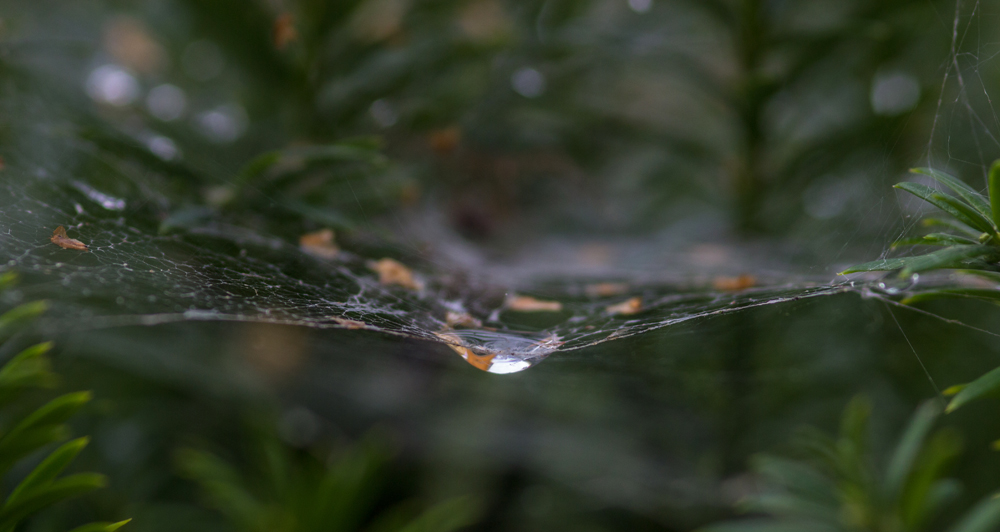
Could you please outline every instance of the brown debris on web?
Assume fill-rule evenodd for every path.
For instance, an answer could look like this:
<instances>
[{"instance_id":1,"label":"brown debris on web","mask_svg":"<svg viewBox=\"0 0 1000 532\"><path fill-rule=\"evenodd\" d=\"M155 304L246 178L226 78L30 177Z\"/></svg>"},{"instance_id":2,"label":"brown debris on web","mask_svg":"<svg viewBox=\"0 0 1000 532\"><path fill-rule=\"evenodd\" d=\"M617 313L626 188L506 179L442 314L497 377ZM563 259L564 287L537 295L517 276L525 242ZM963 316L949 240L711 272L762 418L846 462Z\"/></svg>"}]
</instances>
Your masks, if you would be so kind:
<instances>
[{"instance_id":1,"label":"brown debris on web","mask_svg":"<svg viewBox=\"0 0 1000 532\"><path fill-rule=\"evenodd\" d=\"M339 252L339 249L335 242L335 233L329 229L324 229L315 232L302 235L299 240L300 249L304 252L317 257L325 259L334 259Z\"/></svg>"},{"instance_id":2,"label":"brown debris on web","mask_svg":"<svg viewBox=\"0 0 1000 532\"><path fill-rule=\"evenodd\" d=\"M470 328L482 328L482 321L465 312L447 311L446 316L446 323L449 328L461 327Z\"/></svg>"},{"instance_id":3,"label":"brown debris on web","mask_svg":"<svg viewBox=\"0 0 1000 532\"><path fill-rule=\"evenodd\" d=\"M754 276L747 274L743 274L736 277L729 277L723 276L715 277L712 281L712 286L715 290L731 292L735 292L744 290L755 287L758 282Z\"/></svg>"},{"instance_id":4,"label":"brown debris on web","mask_svg":"<svg viewBox=\"0 0 1000 532\"><path fill-rule=\"evenodd\" d=\"M520 312L559 312L563 310L562 303L557 301L541 300L528 296L519 296L515 295L507 298L503 306L508 310Z\"/></svg>"},{"instance_id":5,"label":"brown debris on web","mask_svg":"<svg viewBox=\"0 0 1000 532\"><path fill-rule=\"evenodd\" d=\"M642 299L639 297L632 297L626 301L606 307L605 311L612 315L632 315L641 312L643 309Z\"/></svg>"},{"instance_id":6,"label":"brown debris on web","mask_svg":"<svg viewBox=\"0 0 1000 532\"><path fill-rule=\"evenodd\" d=\"M367 265L369 269L378 273L380 284L388 286L395 285L418 291L423 289L423 283L416 278L410 269L398 261L388 258L384 258L377 261L370 261Z\"/></svg>"},{"instance_id":7,"label":"brown debris on web","mask_svg":"<svg viewBox=\"0 0 1000 532\"><path fill-rule=\"evenodd\" d=\"M58 226L53 232L53 234L50 239L51 242L65 249L70 249L82 251L88 251L88 246L82 242L68 237L66 230L64 226Z\"/></svg>"}]
</instances>

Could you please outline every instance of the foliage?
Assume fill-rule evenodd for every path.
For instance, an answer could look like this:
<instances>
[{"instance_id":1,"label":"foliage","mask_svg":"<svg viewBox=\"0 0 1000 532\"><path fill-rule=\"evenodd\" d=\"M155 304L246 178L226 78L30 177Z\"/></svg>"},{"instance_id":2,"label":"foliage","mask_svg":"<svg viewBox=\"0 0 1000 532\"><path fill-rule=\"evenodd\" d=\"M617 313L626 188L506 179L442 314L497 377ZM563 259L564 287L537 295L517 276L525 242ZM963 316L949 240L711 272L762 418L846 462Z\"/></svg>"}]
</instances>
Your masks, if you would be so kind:
<instances>
[{"instance_id":1,"label":"foliage","mask_svg":"<svg viewBox=\"0 0 1000 532\"><path fill-rule=\"evenodd\" d=\"M176 456L178 467L182 474L198 483L208 504L219 510L236 530L243 532L316 532L365 530L371 532L449 532L473 523L479 514L477 501L469 497L454 498L422 510L413 503L404 503L372 514L380 501L381 481L389 454L385 447L371 438L325 460L309 454L298 454L272 436L256 433L250 467L237 466L207 451L188 448L180 450Z\"/></svg>"},{"instance_id":2,"label":"foliage","mask_svg":"<svg viewBox=\"0 0 1000 532\"><path fill-rule=\"evenodd\" d=\"M956 434L944 429L931 433L940 411L939 404L931 400L917 410L882 469L873 467L874 457L869 444L870 403L859 397L849 404L843 415L839 437L834 439L818 433L810 434L803 445L812 458L805 462L769 456L758 456L752 467L766 484L764 492L747 498L743 505L745 511L769 516L713 525L706 528L704 532L780 532L797 530L828 531L910 532L929 529L941 510L961 492L958 481L943 476L945 467L959 453L960 443ZM1000 527L1000 497L990 496L981 501L947 530L951 532L986 532Z\"/></svg>"},{"instance_id":3,"label":"foliage","mask_svg":"<svg viewBox=\"0 0 1000 532\"><path fill-rule=\"evenodd\" d=\"M1000 253L1000 170L1000 160L992 165L989 180L989 197L984 196L953 176L930 168L916 168L912 172L925 175L950 188L956 195L948 195L922 184L910 182L898 183L895 187L910 193L933 205L954 219L928 218L924 220L925 226L939 226L952 230L946 233L931 233L922 237L907 239L896 242L894 246L911 245L943 246L943 249L918 256L883 259L858 265L845 270L841 274L871 271L889 271L900 270L900 277L907 277L913 274L935 269L970 269L996 271ZM968 291L966 295L974 297L983 295L976 291ZM962 292L948 292L959 296Z\"/></svg>"},{"instance_id":4,"label":"foliage","mask_svg":"<svg viewBox=\"0 0 1000 532\"><path fill-rule=\"evenodd\" d=\"M12 532L20 522L58 502L88 493L106 485L105 476L94 473L78 473L60 476L89 442L89 438L82 437L68 441L47 454L17 485L7 496L0 508L0 531ZM7 474L16 465L37 452L68 437L69 429L65 423L92 398L90 392L76 392L60 396L31 411L12 417L0 433L0 475ZM53 386L56 378L45 355L53 345L48 342L26 348L5 364L0 371L0 407L6 407L8 415L22 409L19 401L24 393L32 389ZM5 340L12 332L43 312L46 306L41 302L29 302L21 305L0 315L0 341ZM93 523L76 528L73 532L113 532L129 521L125 520L115 523ZM15 276L9 272L0 277L0 289L14 282Z\"/></svg>"}]
</instances>

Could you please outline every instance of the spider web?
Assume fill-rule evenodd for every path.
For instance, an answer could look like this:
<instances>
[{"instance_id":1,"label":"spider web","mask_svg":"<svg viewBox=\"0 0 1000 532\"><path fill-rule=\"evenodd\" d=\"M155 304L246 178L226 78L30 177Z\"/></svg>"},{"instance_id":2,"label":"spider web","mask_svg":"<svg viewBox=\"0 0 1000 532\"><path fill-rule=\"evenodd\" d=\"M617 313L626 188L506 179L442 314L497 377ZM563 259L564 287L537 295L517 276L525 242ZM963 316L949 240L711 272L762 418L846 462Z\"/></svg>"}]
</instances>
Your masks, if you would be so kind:
<instances>
[{"instance_id":1,"label":"spider web","mask_svg":"<svg viewBox=\"0 0 1000 532\"><path fill-rule=\"evenodd\" d=\"M892 301L909 293L957 282L947 276L901 281L847 282L826 266L813 267L819 274L795 274L765 265L745 264L734 271L708 272L682 259L657 265L670 273L650 273L651 268L608 268L571 274L550 265L561 256L571 259L578 250L558 250L553 257L536 256L517 267L478 264L473 272L441 259L412 267L423 284L417 289L380 283L369 262L381 258L342 252L330 260L313 256L293 242L233 225L215 222L177 233L161 234L154 207L169 204L169 169L110 153L67 124L63 116L45 108L44 97L10 96L5 109L9 155L0 177L0 260L25 278L18 290L5 295L11 302L43 298L53 301L48 323L72 330L201 320L270 322L320 328L360 329L447 344L477 367L499 374L525 370L554 352L574 350L645 333L695 319L836 294L851 293ZM979 1L967 7L961 0L956 5L951 53L945 64L941 93L927 152L929 164L962 174L972 170L984 175L989 160L1000 151L1000 122L980 69L1000 56L997 44L979 42L984 15ZM90 249L85 252L60 247L49 241L54 229L61 225ZM544 311L520 312L511 297L528 294L537 302L558 304ZM882 230L888 236L910 233L918 217L912 216ZM887 195L863 209L878 223L884 223ZM751 280L719 282L720 276L751 270ZM457 326L448 315L468 315L477 326ZM103 165L111 177L93 177L92 165ZM628 256L624 248L615 248L615 256Z\"/></svg>"}]
</instances>

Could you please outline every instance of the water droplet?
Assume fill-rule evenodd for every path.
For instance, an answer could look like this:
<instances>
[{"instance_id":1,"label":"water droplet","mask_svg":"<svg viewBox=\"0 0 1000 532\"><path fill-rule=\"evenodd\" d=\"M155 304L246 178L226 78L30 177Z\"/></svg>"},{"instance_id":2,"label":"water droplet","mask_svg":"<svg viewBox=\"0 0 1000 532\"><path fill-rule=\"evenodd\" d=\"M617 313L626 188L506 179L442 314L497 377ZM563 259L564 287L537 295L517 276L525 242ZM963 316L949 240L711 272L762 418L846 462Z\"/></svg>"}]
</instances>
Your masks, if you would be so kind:
<instances>
[{"instance_id":1,"label":"water droplet","mask_svg":"<svg viewBox=\"0 0 1000 532\"><path fill-rule=\"evenodd\" d=\"M163 84L152 89L149 93L146 99L146 106L148 110L152 115L160 120L170 122L178 119L183 115L186 110L187 104L187 99L183 90L171 84Z\"/></svg>"},{"instance_id":2,"label":"water droplet","mask_svg":"<svg viewBox=\"0 0 1000 532\"><path fill-rule=\"evenodd\" d=\"M179 150L173 140L164 136L156 135L147 140L146 144L149 150L162 160L168 161L173 160L179 156Z\"/></svg>"},{"instance_id":3,"label":"water droplet","mask_svg":"<svg viewBox=\"0 0 1000 532\"><path fill-rule=\"evenodd\" d=\"M70 184L77 190L83 194L89 199L100 205L104 208L109 210L118 211L124 210L126 206L125 200L117 198L99 191L80 181L72 181Z\"/></svg>"},{"instance_id":4,"label":"water droplet","mask_svg":"<svg viewBox=\"0 0 1000 532\"><path fill-rule=\"evenodd\" d=\"M89 96L96 101L116 106L125 106L134 102L139 95L140 87L135 77L121 67L111 64L95 68L88 77L86 84L86 91Z\"/></svg>"},{"instance_id":5,"label":"water droplet","mask_svg":"<svg viewBox=\"0 0 1000 532\"><path fill-rule=\"evenodd\" d=\"M628 0L628 4L631 9L635 12L640 14L649 12L651 9L653 4L652 0Z\"/></svg>"},{"instance_id":6,"label":"water droplet","mask_svg":"<svg viewBox=\"0 0 1000 532\"><path fill-rule=\"evenodd\" d=\"M459 337L467 346L475 349L479 354L493 357L489 366L486 371L497 374L506 374L519 372L535 365L553 352L558 344L551 337L541 339L524 337L489 331L468 329L452 331L448 334Z\"/></svg>"},{"instance_id":7,"label":"water droplet","mask_svg":"<svg viewBox=\"0 0 1000 532\"><path fill-rule=\"evenodd\" d=\"M890 116L899 115L915 107L919 101L921 93L921 88L919 82L913 75L900 72L891 72L877 75L873 81L871 93L871 103L874 114Z\"/></svg>"},{"instance_id":8,"label":"water droplet","mask_svg":"<svg viewBox=\"0 0 1000 532\"><path fill-rule=\"evenodd\" d=\"M248 119L245 111L242 106L234 103L229 103L197 115L196 122L202 134L210 140L220 143L227 143L235 141L243 134L248 124Z\"/></svg>"},{"instance_id":9,"label":"water droplet","mask_svg":"<svg viewBox=\"0 0 1000 532\"><path fill-rule=\"evenodd\" d=\"M369 111L375 122L382 128L387 128L392 126L398 121L398 116L392 105L384 99L378 99L371 104Z\"/></svg>"},{"instance_id":10,"label":"water droplet","mask_svg":"<svg viewBox=\"0 0 1000 532\"><path fill-rule=\"evenodd\" d=\"M546 79L537 69L526 67L518 70L511 76L511 84L513 89L518 93L527 98L534 98L543 94L546 87Z\"/></svg>"}]
</instances>

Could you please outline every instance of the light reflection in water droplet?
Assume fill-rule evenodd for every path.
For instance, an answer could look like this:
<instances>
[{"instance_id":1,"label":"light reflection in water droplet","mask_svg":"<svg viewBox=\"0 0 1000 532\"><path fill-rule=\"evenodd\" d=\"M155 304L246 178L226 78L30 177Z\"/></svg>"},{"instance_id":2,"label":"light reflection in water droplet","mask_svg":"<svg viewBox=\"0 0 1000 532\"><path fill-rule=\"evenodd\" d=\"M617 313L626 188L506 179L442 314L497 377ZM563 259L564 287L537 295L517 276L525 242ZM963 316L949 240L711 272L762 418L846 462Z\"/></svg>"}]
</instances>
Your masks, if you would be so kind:
<instances>
[{"instance_id":1,"label":"light reflection in water droplet","mask_svg":"<svg viewBox=\"0 0 1000 532\"><path fill-rule=\"evenodd\" d=\"M125 106L131 104L139 96L140 88L136 79L127 71L117 65L109 64L97 68L89 74L86 84L86 91L89 96L96 101L116 106Z\"/></svg>"},{"instance_id":2,"label":"light reflection in water droplet","mask_svg":"<svg viewBox=\"0 0 1000 532\"><path fill-rule=\"evenodd\" d=\"M449 335L459 338L466 346L472 348L480 354L492 356L491 362L486 371L497 374L507 374L514 373L528 369L544 359L554 351L558 343L556 338L530 338L490 331L468 329L464 330L450 331Z\"/></svg>"},{"instance_id":3,"label":"light reflection in water droplet","mask_svg":"<svg viewBox=\"0 0 1000 532\"><path fill-rule=\"evenodd\" d=\"M71 181L71 186L83 194L89 199L100 205L104 208L109 210L118 211L124 210L126 206L125 200L103 193L84 183L79 181Z\"/></svg>"}]
</instances>

